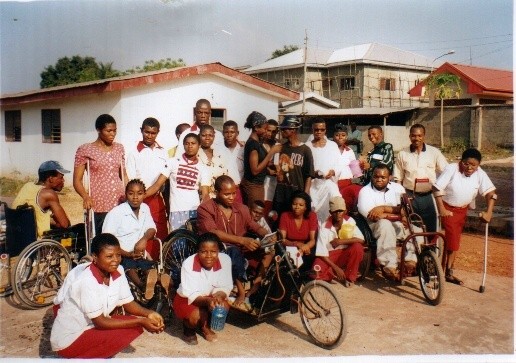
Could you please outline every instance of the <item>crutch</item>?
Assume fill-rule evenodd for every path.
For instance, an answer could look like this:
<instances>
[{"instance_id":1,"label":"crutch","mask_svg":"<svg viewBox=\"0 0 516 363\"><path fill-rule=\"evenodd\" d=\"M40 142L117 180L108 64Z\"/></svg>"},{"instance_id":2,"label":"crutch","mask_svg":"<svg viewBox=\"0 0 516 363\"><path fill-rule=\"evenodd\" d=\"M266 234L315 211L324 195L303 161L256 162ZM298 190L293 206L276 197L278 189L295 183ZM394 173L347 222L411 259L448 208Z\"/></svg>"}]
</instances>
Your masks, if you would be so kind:
<instances>
[{"instance_id":1,"label":"crutch","mask_svg":"<svg viewBox=\"0 0 516 363\"><path fill-rule=\"evenodd\" d=\"M89 256L91 252L91 242L95 235L95 227L94 214L91 208L84 211L85 230L86 246L86 254ZM88 195L91 196L90 177L90 171L89 160L87 160L86 168L86 172L83 178L83 183L85 182L88 191Z\"/></svg>"},{"instance_id":2,"label":"crutch","mask_svg":"<svg viewBox=\"0 0 516 363\"><path fill-rule=\"evenodd\" d=\"M488 233L489 223L486 223L485 227L485 231L484 252L484 256L483 271L482 282L479 288L479 293L484 293L485 289L485 283L487 268L487 261L488 241ZM482 213L480 213L480 218L482 215Z\"/></svg>"}]
</instances>

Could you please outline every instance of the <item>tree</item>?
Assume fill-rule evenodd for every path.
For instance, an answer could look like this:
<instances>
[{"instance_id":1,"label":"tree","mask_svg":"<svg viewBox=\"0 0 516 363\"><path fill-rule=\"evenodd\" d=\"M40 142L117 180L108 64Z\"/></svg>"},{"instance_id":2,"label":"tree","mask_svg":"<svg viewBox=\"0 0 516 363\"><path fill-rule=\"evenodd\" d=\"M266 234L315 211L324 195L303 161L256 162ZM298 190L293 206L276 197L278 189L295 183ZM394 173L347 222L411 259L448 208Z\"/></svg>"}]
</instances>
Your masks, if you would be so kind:
<instances>
[{"instance_id":1,"label":"tree","mask_svg":"<svg viewBox=\"0 0 516 363\"><path fill-rule=\"evenodd\" d=\"M444 134L443 130L444 126L443 115L443 100L455 97L455 98L459 98L461 93L460 78L456 75L448 73L444 73L440 74L434 74L429 76L425 81L427 88L427 92L432 92L435 99L440 99L440 130L441 148L445 147L444 146Z\"/></svg>"},{"instance_id":2,"label":"tree","mask_svg":"<svg viewBox=\"0 0 516 363\"><path fill-rule=\"evenodd\" d=\"M59 58L54 66L51 65L47 66L41 74L41 80L40 84L41 88L45 88L95 80L100 79L99 74L99 66L93 57L82 57L77 55L70 58L68 57Z\"/></svg>"},{"instance_id":3,"label":"tree","mask_svg":"<svg viewBox=\"0 0 516 363\"><path fill-rule=\"evenodd\" d=\"M277 49L272 53L270 58L267 60L270 60L284 55L292 52L299 49L299 47L295 45L285 45L284 44L283 49Z\"/></svg>"},{"instance_id":4,"label":"tree","mask_svg":"<svg viewBox=\"0 0 516 363\"><path fill-rule=\"evenodd\" d=\"M170 69L184 66L186 65L182 59L180 58L176 60L172 60L170 57L165 59L161 59L157 61L152 60L148 60L144 63L143 67L138 66L134 68L129 69L124 72L124 74L132 74L151 71L155 71L163 69Z\"/></svg>"}]
</instances>

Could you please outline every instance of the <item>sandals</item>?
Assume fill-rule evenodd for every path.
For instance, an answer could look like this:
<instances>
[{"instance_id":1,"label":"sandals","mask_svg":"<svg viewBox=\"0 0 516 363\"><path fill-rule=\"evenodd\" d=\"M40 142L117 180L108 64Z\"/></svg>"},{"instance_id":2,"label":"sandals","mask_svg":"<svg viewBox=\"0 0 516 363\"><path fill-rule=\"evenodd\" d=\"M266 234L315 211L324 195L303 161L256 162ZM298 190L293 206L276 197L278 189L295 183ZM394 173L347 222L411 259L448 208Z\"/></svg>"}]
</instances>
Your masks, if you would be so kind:
<instances>
[{"instance_id":1,"label":"sandals","mask_svg":"<svg viewBox=\"0 0 516 363\"><path fill-rule=\"evenodd\" d=\"M452 269L448 269L446 273L445 278L446 282L448 282L461 286L465 285L464 284L464 282L458 278L453 275L453 271Z\"/></svg>"},{"instance_id":2,"label":"sandals","mask_svg":"<svg viewBox=\"0 0 516 363\"><path fill-rule=\"evenodd\" d=\"M400 277L399 275L399 271L396 269L383 266L381 270L382 271L382 275L388 280L394 281L398 281Z\"/></svg>"}]
</instances>

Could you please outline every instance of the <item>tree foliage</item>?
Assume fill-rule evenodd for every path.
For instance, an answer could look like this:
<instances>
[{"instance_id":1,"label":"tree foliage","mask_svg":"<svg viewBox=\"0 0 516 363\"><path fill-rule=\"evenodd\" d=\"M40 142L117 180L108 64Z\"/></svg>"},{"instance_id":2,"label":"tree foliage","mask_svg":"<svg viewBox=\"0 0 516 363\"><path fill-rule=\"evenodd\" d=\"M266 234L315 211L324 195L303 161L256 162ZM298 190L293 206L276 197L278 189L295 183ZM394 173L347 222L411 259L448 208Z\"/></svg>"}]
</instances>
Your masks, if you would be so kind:
<instances>
[{"instance_id":1,"label":"tree foliage","mask_svg":"<svg viewBox=\"0 0 516 363\"><path fill-rule=\"evenodd\" d=\"M440 74L434 74L428 77L425 82L427 87L427 92L432 92L434 97L437 99L459 98L461 93L460 77L456 75L448 73L444 73Z\"/></svg>"},{"instance_id":2,"label":"tree foliage","mask_svg":"<svg viewBox=\"0 0 516 363\"><path fill-rule=\"evenodd\" d=\"M171 58L161 59L157 61L151 60L145 61L144 65L135 67L124 71L120 71L113 68L113 62L103 63L101 62L97 63L94 57L87 56L83 57L78 55L71 57L65 57L58 59L55 65L48 65L41 74L40 88L45 88L83 82L111 78L120 76L164 69L168 69L185 66L184 62L181 58L173 61Z\"/></svg>"},{"instance_id":3,"label":"tree foliage","mask_svg":"<svg viewBox=\"0 0 516 363\"><path fill-rule=\"evenodd\" d=\"M267 60L270 60L284 55L292 52L299 49L299 47L295 45L285 45L284 44L283 49L276 49L276 50L272 52L271 57Z\"/></svg>"}]
</instances>

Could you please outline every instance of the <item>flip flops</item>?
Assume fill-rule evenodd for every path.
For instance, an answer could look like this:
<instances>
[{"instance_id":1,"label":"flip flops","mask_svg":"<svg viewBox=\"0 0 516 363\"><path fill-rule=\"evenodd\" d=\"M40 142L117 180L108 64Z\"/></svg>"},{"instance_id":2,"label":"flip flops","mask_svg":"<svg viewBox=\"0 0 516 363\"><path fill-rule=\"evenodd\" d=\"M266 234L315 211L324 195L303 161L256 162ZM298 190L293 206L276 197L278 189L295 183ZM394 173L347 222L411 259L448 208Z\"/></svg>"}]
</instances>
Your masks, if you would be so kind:
<instances>
[{"instance_id":1,"label":"flip flops","mask_svg":"<svg viewBox=\"0 0 516 363\"><path fill-rule=\"evenodd\" d=\"M453 275L453 270L451 269L447 269L446 273L445 278L446 281L457 285L463 286L464 284L464 282L458 278Z\"/></svg>"}]
</instances>

